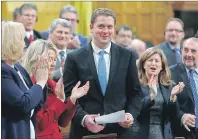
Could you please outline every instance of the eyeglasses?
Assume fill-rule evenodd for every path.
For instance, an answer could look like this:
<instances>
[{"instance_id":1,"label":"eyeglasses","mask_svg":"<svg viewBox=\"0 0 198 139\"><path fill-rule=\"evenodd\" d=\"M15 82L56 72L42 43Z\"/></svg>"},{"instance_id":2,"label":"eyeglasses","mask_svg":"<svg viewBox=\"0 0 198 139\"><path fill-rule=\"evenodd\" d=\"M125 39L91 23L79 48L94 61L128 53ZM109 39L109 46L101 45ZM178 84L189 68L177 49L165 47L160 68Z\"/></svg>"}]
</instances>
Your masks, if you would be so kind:
<instances>
[{"instance_id":1,"label":"eyeglasses","mask_svg":"<svg viewBox=\"0 0 198 139\"><path fill-rule=\"evenodd\" d=\"M79 23L79 20L78 19L74 19L64 18L62 18L73 23L75 22Z\"/></svg>"},{"instance_id":2,"label":"eyeglasses","mask_svg":"<svg viewBox=\"0 0 198 139\"><path fill-rule=\"evenodd\" d=\"M25 16L27 18L29 18L30 17L35 19L37 16L36 15L24 14L22 15Z\"/></svg>"},{"instance_id":3,"label":"eyeglasses","mask_svg":"<svg viewBox=\"0 0 198 139\"><path fill-rule=\"evenodd\" d=\"M173 32L174 31L179 33L184 31L183 30L175 29L166 29L167 32Z\"/></svg>"}]
</instances>

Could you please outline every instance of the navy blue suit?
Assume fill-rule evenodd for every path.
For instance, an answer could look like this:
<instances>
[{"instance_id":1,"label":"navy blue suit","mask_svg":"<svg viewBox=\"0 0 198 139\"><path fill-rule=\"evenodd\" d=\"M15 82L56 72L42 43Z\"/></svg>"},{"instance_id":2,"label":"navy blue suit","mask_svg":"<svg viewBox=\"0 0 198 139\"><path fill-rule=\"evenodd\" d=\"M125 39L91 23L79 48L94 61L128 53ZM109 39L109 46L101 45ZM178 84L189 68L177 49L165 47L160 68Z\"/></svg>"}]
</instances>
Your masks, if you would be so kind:
<instances>
[{"instance_id":1,"label":"navy blue suit","mask_svg":"<svg viewBox=\"0 0 198 139\"><path fill-rule=\"evenodd\" d=\"M1 138L4 139L30 139L30 120L31 110L34 109L34 113L31 120L33 120L32 121L34 125L35 120L34 116L35 116L38 106L39 108L43 102L45 95L40 85L34 84L36 85L33 85L27 72L20 64L16 63L15 65L15 69L6 64L3 60L2 63L2 77L1 81L2 85L1 95L2 101L2 113L1 126ZM18 71L20 71L26 83L29 88L29 90L28 91L17 72Z\"/></svg>"},{"instance_id":2,"label":"navy blue suit","mask_svg":"<svg viewBox=\"0 0 198 139\"><path fill-rule=\"evenodd\" d=\"M173 122L172 126L174 135L178 137L184 137L187 139L197 139L198 137L196 134L195 129L196 128L190 128L191 130L189 133L184 127L182 123L181 125L181 119L184 114L187 113L195 115L195 104L192 91L190 85L190 81L189 81L187 73L185 67L183 63L180 63L175 65L171 67L170 66L171 76L172 80L177 84L180 82L182 82L186 85L185 86L182 92L180 94L179 93L177 98L178 100L180 110L178 115L176 119L173 120Z\"/></svg>"}]
</instances>

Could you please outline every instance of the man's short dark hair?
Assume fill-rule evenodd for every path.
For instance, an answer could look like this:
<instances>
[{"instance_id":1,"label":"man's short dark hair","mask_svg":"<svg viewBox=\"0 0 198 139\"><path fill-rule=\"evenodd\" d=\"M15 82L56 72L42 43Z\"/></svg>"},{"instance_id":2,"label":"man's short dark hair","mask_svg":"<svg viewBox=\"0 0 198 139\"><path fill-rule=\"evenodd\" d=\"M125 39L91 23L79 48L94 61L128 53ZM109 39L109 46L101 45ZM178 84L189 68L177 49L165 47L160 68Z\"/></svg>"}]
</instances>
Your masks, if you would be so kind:
<instances>
[{"instance_id":1,"label":"man's short dark hair","mask_svg":"<svg viewBox=\"0 0 198 139\"><path fill-rule=\"evenodd\" d=\"M129 26L125 25L121 25L116 31L116 35L118 35L121 30L127 31L131 31L132 32L131 28Z\"/></svg>"}]
</instances>

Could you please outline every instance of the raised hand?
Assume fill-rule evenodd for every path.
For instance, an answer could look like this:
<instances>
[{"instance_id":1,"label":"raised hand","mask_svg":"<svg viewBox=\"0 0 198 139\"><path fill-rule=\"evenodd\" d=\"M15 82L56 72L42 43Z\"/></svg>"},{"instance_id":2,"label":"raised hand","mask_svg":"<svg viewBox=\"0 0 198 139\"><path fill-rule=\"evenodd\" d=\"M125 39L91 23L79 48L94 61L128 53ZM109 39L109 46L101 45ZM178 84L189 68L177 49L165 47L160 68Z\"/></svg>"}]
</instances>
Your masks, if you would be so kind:
<instances>
[{"instance_id":1,"label":"raised hand","mask_svg":"<svg viewBox=\"0 0 198 139\"><path fill-rule=\"evenodd\" d=\"M80 80L72 90L71 97L70 96L71 101L75 104L76 100L77 99L87 94L89 89L89 81L87 81L85 85L81 87L79 87L81 83Z\"/></svg>"},{"instance_id":2,"label":"raised hand","mask_svg":"<svg viewBox=\"0 0 198 139\"><path fill-rule=\"evenodd\" d=\"M178 85L174 86L172 89L170 99L174 101L175 99L176 101L176 96L182 91L183 91L184 86L185 86L183 82L179 82Z\"/></svg>"},{"instance_id":3,"label":"raised hand","mask_svg":"<svg viewBox=\"0 0 198 139\"><path fill-rule=\"evenodd\" d=\"M183 82L179 82L178 85L177 85L172 88L171 95L177 95L182 91L183 91L184 86L185 86Z\"/></svg>"},{"instance_id":4,"label":"raised hand","mask_svg":"<svg viewBox=\"0 0 198 139\"><path fill-rule=\"evenodd\" d=\"M150 89L150 95L152 101L157 95L157 82L154 76L155 75L152 75L149 81L148 85Z\"/></svg>"},{"instance_id":5,"label":"raised hand","mask_svg":"<svg viewBox=\"0 0 198 139\"><path fill-rule=\"evenodd\" d=\"M55 94L57 95L57 99L58 97L63 103L65 101L65 97L64 88L63 81L62 76L56 84Z\"/></svg>"},{"instance_id":6,"label":"raised hand","mask_svg":"<svg viewBox=\"0 0 198 139\"><path fill-rule=\"evenodd\" d=\"M77 35L74 37L72 36L69 40L67 45L67 49L73 49L80 48L80 41Z\"/></svg>"},{"instance_id":7,"label":"raised hand","mask_svg":"<svg viewBox=\"0 0 198 139\"><path fill-rule=\"evenodd\" d=\"M49 69L48 59L47 56L41 56L41 57L39 56L37 60L35 70L34 69L33 75L35 79L38 84L40 83L42 84L46 84L48 79L48 75Z\"/></svg>"}]
</instances>

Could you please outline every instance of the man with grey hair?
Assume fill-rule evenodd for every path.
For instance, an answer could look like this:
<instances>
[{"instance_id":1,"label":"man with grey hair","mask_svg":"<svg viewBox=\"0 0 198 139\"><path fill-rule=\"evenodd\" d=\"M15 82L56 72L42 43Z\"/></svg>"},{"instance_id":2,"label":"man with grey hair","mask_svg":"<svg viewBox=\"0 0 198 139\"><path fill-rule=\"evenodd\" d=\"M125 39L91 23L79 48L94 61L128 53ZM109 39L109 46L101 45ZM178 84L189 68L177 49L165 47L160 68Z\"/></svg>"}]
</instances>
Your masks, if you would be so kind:
<instances>
[{"instance_id":1,"label":"man with grey hair","mask_svg":"<svg viewBox=\"0 0 198 139\"><path fill-rule=\"evenodd\" d=\"M18 22L20 22L20 14L19 9L20 8L16 7L13 12L13 21Z\"/></svg>"},{"instance_id":2,"label":"man with grey hair","mask_svg":"<svg viewBox=\"0 0 198 139\"><path fill-rule=\"evenodd\" d=\"M65 6L60 10L59 17L60 18L68 20L72 25L72 30L73 38L69 43L67 47L69 48L67 49L74 49L82 47L87 45L88 41L88 39L82 35L74 33L77 26L79 22L78 15L76 8L71 5L67 5ZM45 38L48 38L49 32L47 31L45 31L42 33Z\"/></svg>"},{"instance_id":3,"label":"man with grey hair","mask_svg":"<svg viewBox=\"0 0 198 139\"><path fill-rule=\"evenodd\" d=\"M26 48L28 48L31 42L37 39L41 39L43 38L41 34L37 31L33 29L35 24L37 20L37 6L33 4L27 3L28 4L24 4L19 8L20 18L21 16L20 21L24 25L26 32L26 36L24 40L26 45Z\"/></svg>"},{"instance_id":4,"label":"man with grey hair","mask_svg":"<svg viewBox=\"0 0 198 139\"><path fill-rule=\"evenodd\" d=\"M129 26L125 25L121 25L116 31L116 41L115 39L116 44L120 45L121 46L126 48L129 47L133 38L133 34L131 28Z\"/></svg>"},{"instance_id":5,"label":"man with grey hair","mask_svg":"<svg viewBox=\"0 0 198 139\"><path fill-rule=\"evenodd\" d=\"M70 40L72 36L72 26L69 21L66 21L68 20L57 18L59 19L55 19L51 24L49 28L49 41L50 41L56 46L58 53L58 55L56 65L52 76L53 80L57 82L60 78L62 75L62 67L66 58L68 51L67 47L68 43Z\"/></svg>"},{"instance_id":6,"label":"man with grey hair","mask_svg":"<svg viewBox=\"0 0 198 139\"><path fill-rule=\"evenodd\" d=\"M141 106L141 90L140 85L138 80L136 64L136 59L133 52L121 47L111 41L113 40L116 22L116 17L115 13L111 10L106 8L100 8L95 10L92 14L91 19L90 28L92 35L92 39L90 43L85 47L74 51L68 54L65 64L63 77L64 85L64 90L67 98L70 96L73 87L79 80L84 85L88 80L90 83L90 88L88 94L78 100L79 103L75 114L71 124L70 135L69 139L81 139L85 136L95 134L100 134L117 133L119 139L132 139L133 133L130 129L139 114ZM124 109L123 116L124 118L120 121L116 121L108 123L108 121L104 126L99 123L94 119L100 115L104 115L116 112Z\"/></svg>"},{"instance_id":7,"label":"man with grey hair","mask_svg":"<svg viewBox=\"0 0 198 139\"><path fill-rule=\"evenodd\" d=\"M177 98L180 108L179 114L177 115L176 119L173 119L172 125L173 135L176 137L182 137L186 139L198 139L198 38L192 37L187 39L183 42L182 51L182 62L175 65L170 68L172 81L173 80L177 85L179 82L184 82L185 86L181 93L177 96Z\"/></svg>"}]
</instances>

